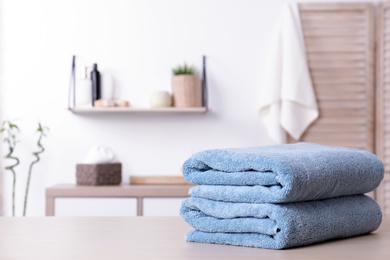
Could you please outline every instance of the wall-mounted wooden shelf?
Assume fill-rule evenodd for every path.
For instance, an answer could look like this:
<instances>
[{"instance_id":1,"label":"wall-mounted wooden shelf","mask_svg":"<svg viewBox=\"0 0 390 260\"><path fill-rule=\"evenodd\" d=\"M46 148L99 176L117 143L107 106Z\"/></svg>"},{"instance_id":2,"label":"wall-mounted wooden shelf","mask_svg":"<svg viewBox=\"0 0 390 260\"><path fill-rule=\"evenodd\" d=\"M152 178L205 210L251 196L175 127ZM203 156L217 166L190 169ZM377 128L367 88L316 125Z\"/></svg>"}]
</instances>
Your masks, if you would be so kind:
<instances>
[{"instance_id":1,"label":"wall-mounted wooden shelf","mask_svg":"<svg viewBox=\"0 0 390 260\"><path fill-rule=\"evenodd\" d=\"M71 82L69 86L68 106L68 110L76 114L106 113L135 113L133 112L140 113L138 112L147 113L205 113L208 109L207 110L208 104L207 85L206 74L206 56L202 56L202 95L202 103L203 107L183 108L176 107L156 108L144 108L122 107L103 107L80 108L76 107L76 93L75 89L76 83L76 68L75 66L76 56L73 56L72 61L72 67Z\"/></svg>"},{"instance_id":2,"label":"wall-mounted wooden shelf","mask_svg":"<svg viewBox=\"0 0 390 260\"><path fill-rule=\"evenodd\" d=\"M94 107L96 108L72 108L69 110L76 114L83 114L106 113L204 113L207 111L207 107L180 108L175 107L155 108L144 108L122 107L103 107L105 108L99 107L100 108Z\"/></svg>"}]
</instances>

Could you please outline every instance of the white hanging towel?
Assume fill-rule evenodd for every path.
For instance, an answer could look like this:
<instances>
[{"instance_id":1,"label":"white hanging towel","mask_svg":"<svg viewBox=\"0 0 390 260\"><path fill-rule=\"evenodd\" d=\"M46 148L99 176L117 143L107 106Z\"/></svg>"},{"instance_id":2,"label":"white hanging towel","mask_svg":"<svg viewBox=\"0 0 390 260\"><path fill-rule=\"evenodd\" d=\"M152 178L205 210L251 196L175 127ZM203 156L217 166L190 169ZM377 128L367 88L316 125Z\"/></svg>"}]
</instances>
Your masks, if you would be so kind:
<instances>
[{"instance_id":1,"label":"white hanging towel","mask_svg":"<svg viewBox=\"0 0 390 260\"><path fill-rule=\"evenodd\" d=\"M273 40L272 48L267 54L270 56L265 59L267 66L263 69L262 92L260 98L260 115L271 138L278 143L285 143L287 138L286 133L290 134L294 139L298 140L307 128L319 115L314 91L307 63L305 46L297 3L291 3L284 7L279 24L278 30Z\"/></svg>"}]
</instances>

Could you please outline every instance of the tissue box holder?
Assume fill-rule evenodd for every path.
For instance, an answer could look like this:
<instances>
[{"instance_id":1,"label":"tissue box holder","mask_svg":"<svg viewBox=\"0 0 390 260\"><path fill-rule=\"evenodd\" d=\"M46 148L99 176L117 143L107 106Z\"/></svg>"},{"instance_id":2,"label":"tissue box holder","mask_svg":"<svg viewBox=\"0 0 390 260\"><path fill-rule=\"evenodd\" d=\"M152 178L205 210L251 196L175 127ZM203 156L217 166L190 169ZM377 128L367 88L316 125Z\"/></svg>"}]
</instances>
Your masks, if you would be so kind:
<instances>
[{"instance_id":1,"label":"tissue box holder","mask_svg":"<svg viewBox=\"0 0 390 260\"><path fill-rule=\"evenodd\" d=\"M120 185L122 178L122 167L121 163L110 163L106 164L76 164L76 175L77 185L88 185L92 186L105 185Z\"/></svg>"}]
</instances>

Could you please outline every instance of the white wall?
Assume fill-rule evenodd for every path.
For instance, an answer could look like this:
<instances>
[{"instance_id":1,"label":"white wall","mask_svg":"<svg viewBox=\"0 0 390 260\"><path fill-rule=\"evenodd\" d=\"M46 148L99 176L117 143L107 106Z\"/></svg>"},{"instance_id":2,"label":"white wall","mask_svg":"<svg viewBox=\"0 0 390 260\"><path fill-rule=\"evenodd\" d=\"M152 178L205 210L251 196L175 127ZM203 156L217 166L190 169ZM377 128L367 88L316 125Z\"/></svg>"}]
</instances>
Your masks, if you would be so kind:
<instances>
[{"instance_id":1,"label":"white wall","mask_svg":"<svg viewBox=\"0 0 390 260\"><path fill-rule=\"evenodd\" d=\"M208 148L241 147L271 144L258 115L258 98L260 91L261 66L269 37L278 13L287 0L98 0L0 0L0 119L18 119L23 132L16 153L22 159L22 165L18 168L17 215L21 214L25 179L36 137L34 133L38 119L50 128L50 133L44 143L47 150L42 156L42 160L34 169L30 192L28 216L44 216L44 188L49 185L75 182L75 166L93 144L105 143L116 151L123 163L123 181L128 182L129 175L155 175L180 174L181 164L193 153ZM166 114L75 115L67 111L67 95L72 53L90 64L96 61L103 72L111 72L115 77L120 88L120 98L129 100L133 106L147 107L150 91L157 89L170 90L170 68L184 60L200 67L202 54L208 57L208 79L210 111L205 114L186 115ZM3 171L4 215L11 215L11 175ZM5 155L6 149L1 144L1 153Z\"/></svg>"}]
</instances>

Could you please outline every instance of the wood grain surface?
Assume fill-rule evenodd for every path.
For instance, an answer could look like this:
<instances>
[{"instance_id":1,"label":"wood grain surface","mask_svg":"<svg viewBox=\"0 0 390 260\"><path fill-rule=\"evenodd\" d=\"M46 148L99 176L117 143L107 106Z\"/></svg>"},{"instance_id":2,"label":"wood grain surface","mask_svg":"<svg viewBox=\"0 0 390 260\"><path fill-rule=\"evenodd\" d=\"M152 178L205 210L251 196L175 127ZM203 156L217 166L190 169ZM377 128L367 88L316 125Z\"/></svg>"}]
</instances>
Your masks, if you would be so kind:
<instances>
[{"instance_id":1,"label":"wood grain surface","mask_svg":"<svg viewBox=\"0 0 390 260\"><path fill-rule=\"evenodd\" d=\"M287 259L373 259L377 260L390 259L390 219L385 219L379 229L372 234L347 239L330 241L303 247L283 250L273 250L222 245L191 243L185 241L184 236L192 228L179 217L101 217L69 218L48 217L44 218L0 218L0 259L24 259L55 260L70 259L74 260L127 259L181 259Z\"/></svg>"}]
</instances>

